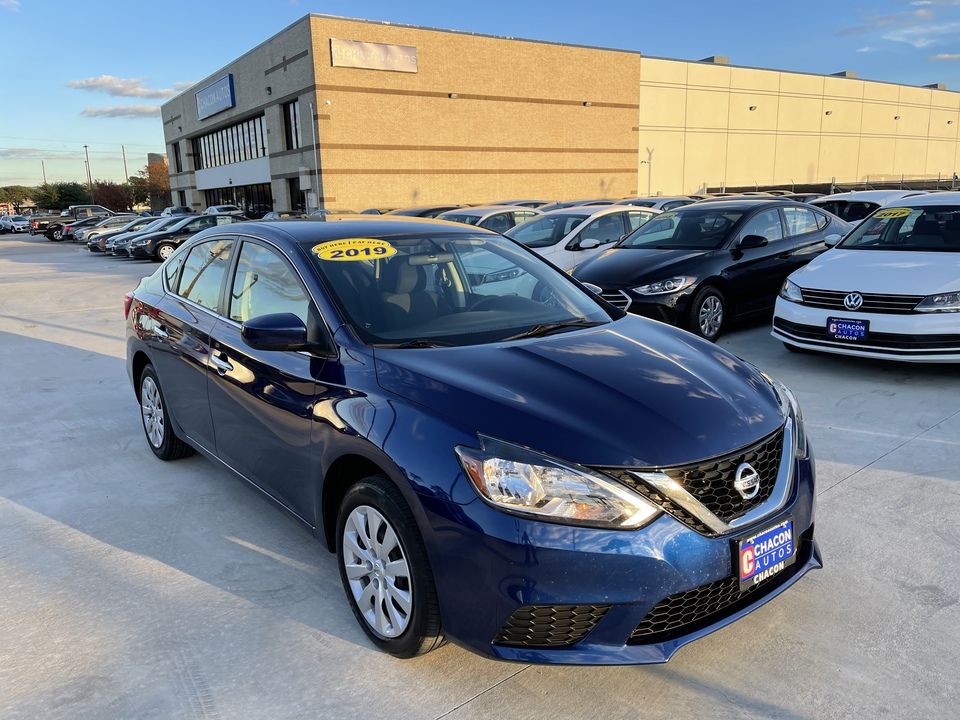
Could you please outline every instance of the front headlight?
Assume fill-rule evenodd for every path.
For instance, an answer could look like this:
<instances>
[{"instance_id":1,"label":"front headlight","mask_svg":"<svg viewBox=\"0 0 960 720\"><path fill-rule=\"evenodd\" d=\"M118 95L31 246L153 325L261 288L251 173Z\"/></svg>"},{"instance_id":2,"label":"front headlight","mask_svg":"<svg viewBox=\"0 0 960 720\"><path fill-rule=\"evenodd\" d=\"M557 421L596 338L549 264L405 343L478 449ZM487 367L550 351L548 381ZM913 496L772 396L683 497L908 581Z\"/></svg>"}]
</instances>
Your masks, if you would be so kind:
<instances>
[{"instance_id":1,"label":"front headlight","mask_svg":"<svg viewBox=\"0 0 960 720\"><path fill-rule=\"evenodd\" d=\"M455 449L466 475L482 499L499 509L547 521L574 525L618 529L637 529L649 523L660 514L660 510L640 496L614 480L592 471L515 445L480 435L482 450L459 445Z\"/></svg>"},{"instance_id":2,"label":"front headlight","mask_svg":"<svg viewBox=\"0 0 960 720\"><path fill-rule=\"evenodd\" d=\"M802 303L803 299L802 292L799 286L788 278L784 282L779 294L780 297L785 300L797 303Z\"/></svg>"},{"instance_id":3,"label":"front headlight","mask_svg":"<svg viewBox=\"0 0 960 720\"><path fill-rule=\"evenodd\" d=\"M766 380L770 383L779 401L784 416L792 420L794 440L794 454L796 458L806 458L808 453L808 447L801 407L794 393L783 383L765 374L761 373Z\"/></svg>"},{"instance_id":4,"label":"front headlight","mask_svg":"<svg viewBox=\"0 0 960 720\"><path fill-rule=\"evenodd\" d=\"M641 286L634 288L634 291L641 295L650 295L665 294L677 292L687 288L695 282L697 278L684 276L677 276L672 278Z\"/></svg>"},{"instance_id":5,"label":"front headlight","mask_svg":"<svg viewBox=\"0 0 960 720\"><path fill-rule=\"evenodd\" d=\"M960 293L956 292L928 296L921 301L914 309L918 312L960 312Z\"/></svg>"}]
</instances>

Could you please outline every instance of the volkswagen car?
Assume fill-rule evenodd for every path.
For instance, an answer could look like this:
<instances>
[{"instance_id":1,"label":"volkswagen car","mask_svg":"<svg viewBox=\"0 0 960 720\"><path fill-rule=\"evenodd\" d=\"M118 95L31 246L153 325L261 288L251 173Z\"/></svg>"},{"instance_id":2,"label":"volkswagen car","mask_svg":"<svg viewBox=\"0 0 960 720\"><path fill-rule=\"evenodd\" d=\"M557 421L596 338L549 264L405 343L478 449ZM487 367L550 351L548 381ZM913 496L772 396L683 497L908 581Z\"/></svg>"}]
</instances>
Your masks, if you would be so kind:
<instances>
[{"instance_id":1,"label":"volkswagen car","mask_svg":"<svg viewBox=\"0 0 960 720\"><path fill-rule=\"evenodd\" d=\"M839 240L852 226L830 214L798 203L771 198L727 199L685 206L659 215L576 270L575 277L599 287L603 298L624 310L680 326L709 340L717 340L733 320L771 313L780 287L789 274L826 250L826 239Z\"/></svg>"},{"instance_id":2,"label":"volkswagen car","mask_svg":"<svg viewBox=\"0 0 960 720\"><path fill-rule=\"evenodd\" d=\"M772 332L790 350L815 350L845 355L922 362L960 362L960 192L909 196L875 211L839 244L787 278L777 299Z\"/></svg>"},{"instance_id":3,"label":"volkswagen car","mask_svg":"<svg viewBox=\"0 0 960 720\"><path fill-rule=\"evenodd\" d=\"M125 299L127 366L149 448L165 462L198 451L262 492L336 554L346 600L372 644L400 658L423 654L449 639L486 656L529 663L632 664L666 662L678 648L746 615L782 592L821 562L814 536L815 478L813 457L796 397L784 385L725 351L677 328L623 313L529 250L493 232L462 224L390 217L368 220L246 223L208 229L183 244ZM462 258L476 265L509 265L550 289L548 303L520 293L477 293ZM800 607L791 623L816 622L816 609Z\"/></svg>"},{"instance_id":4,"label":"volkswagen car","mask_svg":"<svg viewBox=\"0 0 960 720\"><path fill-rule=\"evenodd\" d=\"M436 216L440 220L446 220L484 228L503 233L519 224L539 216L540 212L532 208L506 205L488 205L484 206L469 207L446 211Z\"/></svg>"}]
</instances>

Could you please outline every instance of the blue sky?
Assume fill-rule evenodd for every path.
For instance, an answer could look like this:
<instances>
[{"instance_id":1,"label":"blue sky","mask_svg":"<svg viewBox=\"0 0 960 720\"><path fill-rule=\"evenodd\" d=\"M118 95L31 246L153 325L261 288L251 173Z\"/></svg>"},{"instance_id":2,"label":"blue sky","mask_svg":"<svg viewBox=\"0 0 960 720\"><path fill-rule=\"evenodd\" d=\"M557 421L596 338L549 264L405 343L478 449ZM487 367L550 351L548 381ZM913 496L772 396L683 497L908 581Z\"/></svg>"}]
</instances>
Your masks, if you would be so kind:
<instances>
[{"instance_id":1,"label":"blue sky","mask_svg":"<svg viewBox=\"0 0 960 720\"><path fill-rule=\"evenodd\" d=\"M146 163L146 153L165 151L158 106L179 89L212 73L309 12L514 37L634 50L648 55L693 60L716 54L729 56L732 64L819 73L853 70L862 78L917 85L939 82L960 91L960 0L805 1L652 1L488 0L482 3L379 0L217 0L167 0L162 3L111 0L83 3L72 0L0 0L0 49L7 89L0 107L0 184L39 184L43 160L48 181L85 180L84 145L88 145L93 179L124 179L121 146L125 148L130 175Z\"/></svg>"}]
</instances>

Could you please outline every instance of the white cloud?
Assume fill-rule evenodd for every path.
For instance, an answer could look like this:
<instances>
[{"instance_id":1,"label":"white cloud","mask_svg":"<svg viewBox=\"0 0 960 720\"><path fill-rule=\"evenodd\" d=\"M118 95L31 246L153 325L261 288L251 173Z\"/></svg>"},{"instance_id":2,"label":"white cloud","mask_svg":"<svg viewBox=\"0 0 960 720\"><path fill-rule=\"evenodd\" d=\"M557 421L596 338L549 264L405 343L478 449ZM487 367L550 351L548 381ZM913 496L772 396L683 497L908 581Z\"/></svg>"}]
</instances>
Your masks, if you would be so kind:
<instances>
[{"instance_id":1,"label":"white cloud","mask_svg":"<svg viewBox=\"0 0 960 720\"><path fill-rule=\"evenodd\" d=\"M15 160L76 160L83 157L83 151L49 151L36 148L6 148L0 150L0 158Z\"/></svg>"},{"instance_id":2,"label":"white cloud","mask_svg":"<svg viewBox=\"0 0 960 720\"><path fill-rule=\"evenodd\" d=\"M937 25L917 25L912 27L900 28L883 35L883 39L910 44L917 48L929 47L953 36L960 35L960 22L950 22Z\"/></svg>"},{"instance_id":3,"label":"white cloud","mask_svg":"<svg viewBox=\"0 0 960 720\"><path fill-rule=\"evenodd\" d=\"M86 108L81 114L86 117L138 118L156 117L160 116L160 106L134 105L125 106L97 108Z\"/></svg>"},{"instance_id":4,"label":"white cloud","mask_svg":"<svg viewBox=\"0 0 960 720\"><path fill-rule=\"evenodd\" d=\"M177 94L177 89L152 89L145 87L142 80L135 78L119 78L108 75L103 75L98 77L67 82L68 87L86 90L94 92L102 92L112 96L127 97L158 98L169 98Z\"/></svg>"},{"instance_id":5,"label":"white cloud","mask_svg":"<svg viewBox=\"0 0 960 720\"><path fill-rule=\"evenodd\" d=\"M941 53L928 58L929 61L939 61L960 60L960 54Z\"/></svg>"},{"instance_id":6,"label":"white cloud","mask_svg":"<svg viewBox=\"0 0 960 720\"><path fill-rule=\"evenodd\" d=\"M0 0L0 8L11 11L20 11L20 0Z\"/></svg>"},{"instance_id":7,"label":"white cloud","mask_svg":"<svg viewBox=\"0 0 960 720\"><path fill-rule=\"evenodd\" d=\"M866 53L871 52L875 49L869 46L865 46L856 50L856 52L862 53Z\"/></svg>"}]
</instances>

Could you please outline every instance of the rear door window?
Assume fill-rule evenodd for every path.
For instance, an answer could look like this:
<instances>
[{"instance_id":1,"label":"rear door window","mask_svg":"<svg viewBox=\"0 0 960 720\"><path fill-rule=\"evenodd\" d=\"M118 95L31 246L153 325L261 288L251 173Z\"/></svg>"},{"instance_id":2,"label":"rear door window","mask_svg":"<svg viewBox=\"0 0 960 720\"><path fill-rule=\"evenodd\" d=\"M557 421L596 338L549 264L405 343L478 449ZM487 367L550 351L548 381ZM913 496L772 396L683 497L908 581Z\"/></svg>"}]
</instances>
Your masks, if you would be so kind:
<instances>
[{"instance_id":1,"label":"rear door window","mask_svg":"<svg viewBox=\"0 0 960 720\"><path fill-rule=\"evenodd\" d=\"M231 239L218 239L201 243L190 249L181 272L177 294L217 313L223 314L220 304L221 286L230 262L231 252L235 242Z\"/></svg>"}]
</instances>

